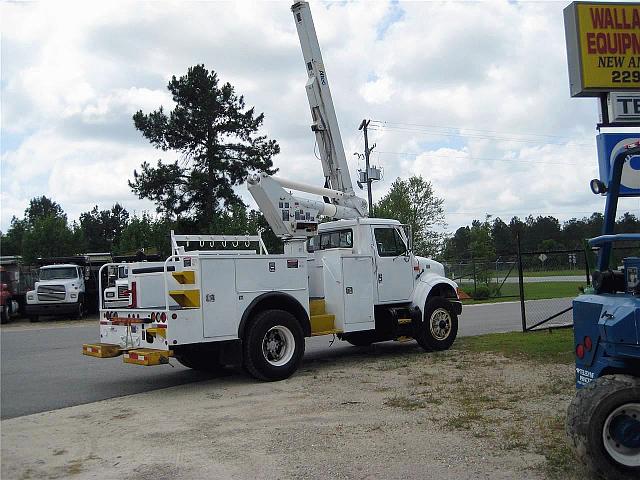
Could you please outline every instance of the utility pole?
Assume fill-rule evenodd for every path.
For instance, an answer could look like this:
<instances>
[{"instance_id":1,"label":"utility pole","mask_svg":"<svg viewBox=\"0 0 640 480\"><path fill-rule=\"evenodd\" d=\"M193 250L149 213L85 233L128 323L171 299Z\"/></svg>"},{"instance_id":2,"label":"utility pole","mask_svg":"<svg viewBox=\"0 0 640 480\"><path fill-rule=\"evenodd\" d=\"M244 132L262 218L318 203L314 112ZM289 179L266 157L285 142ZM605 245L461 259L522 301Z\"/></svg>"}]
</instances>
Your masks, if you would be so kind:
<instances>
[{"instance_id":1,"label":"utility pole","mask_svg":"<svg viewBox=\"0 0 640 480\"><path fill-rule=\"evenodd\" d=\"M374 179L370 178L370 152L375 148L375 144L369 149L368 142L368 133L367 128L370 124L370 120L363 119L359 127L359 130L363 130L364 135L365 147L364 153L365 159L365 172L363 182L367 184L368 206L369 212L369 216L373 216L372 207L372 192L371 185Z\"/></svg>"}]
</instances>

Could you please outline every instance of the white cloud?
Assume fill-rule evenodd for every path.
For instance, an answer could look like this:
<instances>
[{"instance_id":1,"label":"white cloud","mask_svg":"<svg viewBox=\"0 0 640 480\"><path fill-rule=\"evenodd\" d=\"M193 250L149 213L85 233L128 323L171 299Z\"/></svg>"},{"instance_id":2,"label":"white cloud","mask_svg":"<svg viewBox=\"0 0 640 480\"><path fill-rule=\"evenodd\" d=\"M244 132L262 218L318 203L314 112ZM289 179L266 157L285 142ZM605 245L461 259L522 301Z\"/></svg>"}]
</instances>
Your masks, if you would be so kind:
<instances>
[{"instance_id":1,"label":"white cloud","mask_svg":"<svg viewBox=\"0 0 640 480\"><path fill-rule=\"evenodd\" d=\"M373 161L385 168L385 180L374 186L374 199L380 198L396 177L419 173L429 178L444 199L450 229L490 213L554 212L562 219L602 208L600 200L587 193L589 179L596 175L594 128L598 116L594 99L569 99L561 3L476 2L390 3L379 2L311 4L353 178L359 165L352 152L363 150L358 124L365 117L397 123L372 128ZM322 183L322 169L313 152L314 140L304 86L306 75L288 3L244 2L42 2L3 4L2 85L1 229L6 229L12 215L21 215L31 196L46 194L59 201L73 219L96 204L105 209L118 200L129 210L153 207L133 196L126 182L142 161L172 160L172 154L152 149L132 125L131 114L172 104L165 86L172 75L183 75L188 67L199 62L216 70L223 81L230 81L258 111L265 111L265 131L280 142L282 153L274 161L280 175L311 183Z\"/></svg>"}]
</instances>

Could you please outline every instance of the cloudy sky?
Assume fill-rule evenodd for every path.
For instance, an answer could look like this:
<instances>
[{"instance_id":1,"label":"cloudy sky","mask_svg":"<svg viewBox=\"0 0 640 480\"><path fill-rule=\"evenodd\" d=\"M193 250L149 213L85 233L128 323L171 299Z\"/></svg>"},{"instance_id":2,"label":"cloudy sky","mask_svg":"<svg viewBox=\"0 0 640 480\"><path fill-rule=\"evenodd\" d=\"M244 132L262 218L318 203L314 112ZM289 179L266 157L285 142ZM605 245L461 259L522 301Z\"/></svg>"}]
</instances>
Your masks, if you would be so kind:
<instances>
[{"instance_id":1,"label":"cloudy sky","mask_svg":"<svg viewBox=\"0 0 640 480\"><path fill-rule=\"evenodd\" d=\"M494 2L312 2L312 9L353 178L361 166L353 153L363 151L363 139L357 128L363 118L372 119L373 162L384 169L384 180L374 185L374 200L383 196L393 179L419 173L433 182L437 194L444 198L449 231L489 214L507 219L514 215L551 214L565 220L602 210L604 201L589 192L588 181L598 175L594 136L598 115L596 100L569 98L562 10L569 2ZM131 114L173 104L165 86L172 75L183 75L189 66L202 62L245 96L247 103L266 113L265 132L279 142L283 151L275 160L281 176L321 185L322 169L313 152L314 142L304 87L306 76L289 2L38 2L2 4L1 98L2 104L1 185L1 230L6 230L13 215L21 216L31 197L45 194L61 204L71 220L96 205L106 209L118 201L131 212L154 211L153 204L136 198L126 184L142 161L175 160L173 153L153 150L132 125ZM622 206L639 215L637 199Z\"/></svg>"}]
</instances>

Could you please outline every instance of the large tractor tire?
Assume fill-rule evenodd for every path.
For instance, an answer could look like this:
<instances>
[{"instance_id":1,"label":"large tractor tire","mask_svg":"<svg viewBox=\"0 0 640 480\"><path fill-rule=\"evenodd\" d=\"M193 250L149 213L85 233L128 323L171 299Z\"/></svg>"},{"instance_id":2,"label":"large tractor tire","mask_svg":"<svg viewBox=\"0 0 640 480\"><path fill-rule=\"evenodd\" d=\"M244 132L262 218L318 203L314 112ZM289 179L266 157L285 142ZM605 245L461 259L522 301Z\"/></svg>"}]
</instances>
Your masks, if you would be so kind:
<instances>
[{"instance_id":1,"label":"large tractor tire","mask_svg":"<svg viewBox=\"0 0 640 480\"><path fill-rule=\"evenodd\" d=\"M600 377L579 390L568 408L566 429L571 445L579 459L595 474L607 480L628 480L640 478L640 378L627 375L618 374Z\"/></svg>"},{"instance_id":2,"label":"large tractor tire","mask_svg":"<svg viewBox=\"0 0 640 480\"><path fill-rule=\"evenodd\" d=\"M3 324L8 323L10 318L10 308L8 304L4 304L6 305L2 305L0 313L0 323Z\"/></svg>"},{"instance_id":3,"label":"large tractor tire","mask_svg":"<svg viewBox=\"0 0 640 480\"><path fill-rule=\"evenodd\" d=\"M289 312L277 309L270 309L258 313L248 327L243 342L243 366L248 373L259 380L268 381L282 380L291 376L298 368L302 360L305 348L305 341L303 331L300 324L294 316Z\"/></svg>"},{"instance_id":4,"label":"large tractor tire","mask_svg":"<svg viewBox=\"0 0 640 480\"><path fill-rule=\"evenodd\" d=\"M449 349L455 340L458 329L458 319L450 302L446 299L442 297L431 297L426 303L424 313L423 321L419 326L415 338L420 346L427 351L439 351Z\"/></svg>"}]
</instances>

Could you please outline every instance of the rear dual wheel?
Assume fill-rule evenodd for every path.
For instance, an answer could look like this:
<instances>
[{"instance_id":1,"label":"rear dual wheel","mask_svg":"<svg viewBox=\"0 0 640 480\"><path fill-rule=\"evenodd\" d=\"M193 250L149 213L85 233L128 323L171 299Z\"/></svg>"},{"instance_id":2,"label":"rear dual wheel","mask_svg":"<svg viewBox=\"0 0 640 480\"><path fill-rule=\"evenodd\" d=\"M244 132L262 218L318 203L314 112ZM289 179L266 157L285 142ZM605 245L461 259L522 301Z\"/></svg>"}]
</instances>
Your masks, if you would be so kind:
<instances>
[{"instance_id":1,"label":"rear dual wheel","mask_svg":"<svg viewBox=\"0 0 640 480\"><path fill-rule=\"evenodd\" d=\"M302 360L305 348L304 334L298 320L289 312L276 309L270 309L258 313L248 327L243 343L243 364L246 371L251 375L259 380L270 381L282 380L291 376L298 368Z\"/></svg>"}]
</instances>

